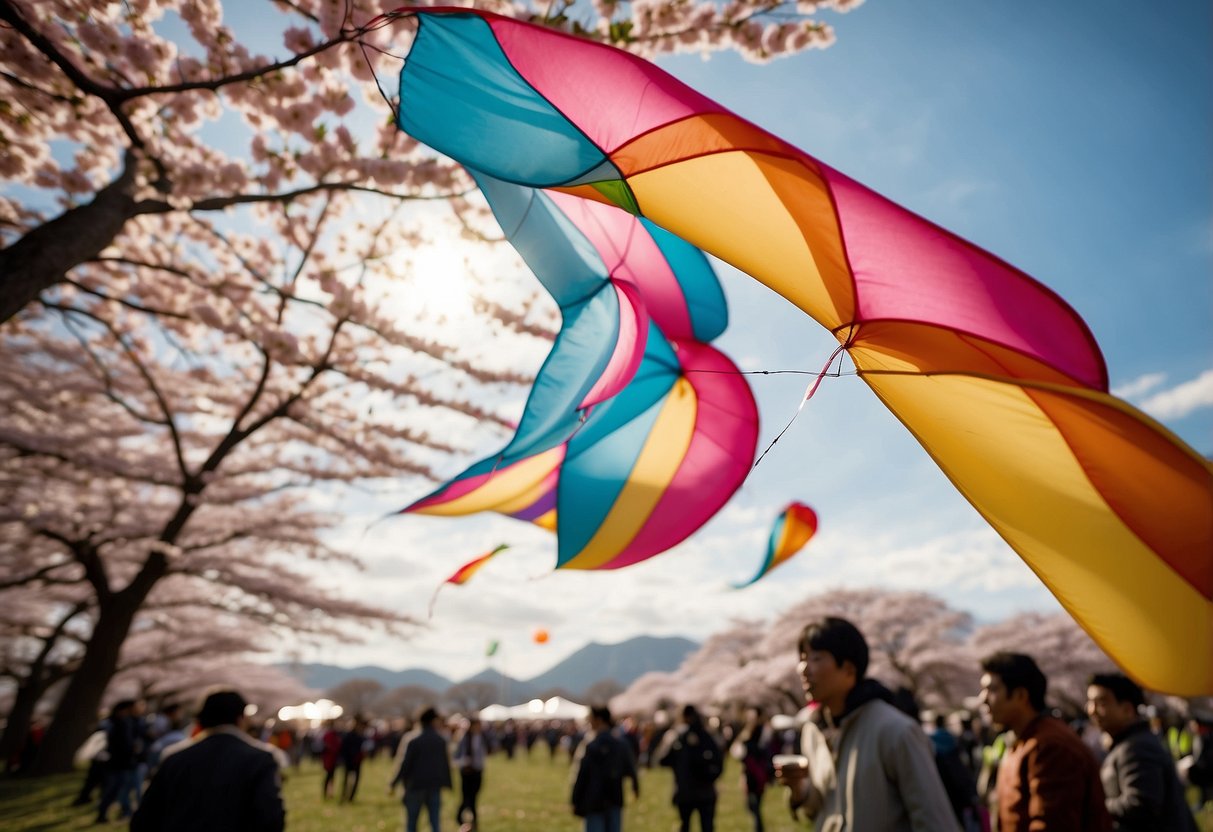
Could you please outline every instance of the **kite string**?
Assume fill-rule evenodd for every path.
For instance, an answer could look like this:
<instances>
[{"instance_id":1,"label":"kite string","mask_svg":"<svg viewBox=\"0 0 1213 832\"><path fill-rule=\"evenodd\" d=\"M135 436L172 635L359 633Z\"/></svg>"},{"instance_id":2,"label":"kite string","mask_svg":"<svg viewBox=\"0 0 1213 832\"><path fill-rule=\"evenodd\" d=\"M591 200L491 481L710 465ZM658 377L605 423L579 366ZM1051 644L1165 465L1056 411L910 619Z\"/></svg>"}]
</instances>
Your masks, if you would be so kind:
<instances>
[{"instance_id":1,"label":"kite string","mask_svg":"<svg viewBox=\"0 0 1213 832\"><path fill-rule=\"evenodd\" d=\"M750 470L755 470L763 459L789 429L799 415L808 401L813 397L836 358L846 349L850 342L850 338L834 350L807 389L797 409L788 422L759 456Z\"/></svg>"}]
</instances>

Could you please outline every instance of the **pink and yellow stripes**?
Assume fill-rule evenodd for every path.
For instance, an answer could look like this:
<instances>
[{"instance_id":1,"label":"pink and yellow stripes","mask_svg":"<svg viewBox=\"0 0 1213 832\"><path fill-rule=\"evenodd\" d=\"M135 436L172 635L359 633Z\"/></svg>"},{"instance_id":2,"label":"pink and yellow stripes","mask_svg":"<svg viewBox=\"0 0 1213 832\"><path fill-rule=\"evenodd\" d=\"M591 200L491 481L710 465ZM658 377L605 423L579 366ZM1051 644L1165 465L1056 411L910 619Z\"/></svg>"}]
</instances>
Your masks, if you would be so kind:
<instances>
[{"instance_id":1,"label":"pink and yellow stripes","mask_svg":"<svg viewBox=\"0 0 1213 832\"><path fill-rule=\"evenodd\" d=\"M820 322L846 347L861 377L908 428L956 486L1108 653L1147 688L1183 695L1213 694L1213 467L1165 428L1109 394L1104 360L1085 322L1051 290L993 255L902 208L727 110L636 56L489 13L417 9L423 27L402 76L402 125L476 170L627 208L755 277ZM490 106L494 127L508 130L510 141L478 141L467 133L463 113L473 118ZM440 71L426 72L426 62L448 60ZM491 98L485 90L508 88L513 95Z\"/></svg>"}]
</instances>

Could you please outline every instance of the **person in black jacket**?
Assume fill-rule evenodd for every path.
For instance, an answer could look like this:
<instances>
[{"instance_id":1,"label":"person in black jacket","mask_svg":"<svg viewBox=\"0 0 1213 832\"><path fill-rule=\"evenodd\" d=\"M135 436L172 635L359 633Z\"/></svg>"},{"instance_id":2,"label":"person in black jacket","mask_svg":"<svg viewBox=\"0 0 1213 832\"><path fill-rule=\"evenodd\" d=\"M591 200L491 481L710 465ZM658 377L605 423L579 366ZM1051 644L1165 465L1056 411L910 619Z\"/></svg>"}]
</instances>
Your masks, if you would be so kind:
<instances>
[{"instance_id":1,"label":"person in black jacket","mask_svg":"<svg viewBox=\"0 0 1213 832\"><path fill-rule=\"evenodd\" d=\"M571 799L574 815L584 818L584 832L619 832L622 828L622 810L624 803L623 780L632 779L634 797L639 800L640 792L636 761L627 743L612 732L612 718L608 707L599 705L592 707L589 716L590 732L579 746L574 759L574 778Z\"/></svg>"},{"instance_id":2,"label":"person in black jacket","mask_svg":"<svg viewBox=\"0 0 1213 832\"><path fill-rule=\"evenodd\" d=\"M418 717L419 727L404 737L397 752L398 764L389 786L389 792L398 784L404 784L403 802L405 807L407 832L416 832L422 806L426 808L432 832L440 832L441 790L452 788L449 751L446 738L437 732L438 713L431 707L426 707Z\"/></svg>"},{"instance_id":3,"label":"person in black jacket","mask_svg":"<svg viewBox=\"0 0 1213 832\"><path fill-rule=\"evenodd\" d=\"M195 738L169 747L163 752L160 765L131 821L130 832L200 832L216 830L235 832L281 832L285 825L285 812L280 791L281 784L279 763L270 746L252 739L244 732L246 700L235 690L225 689L209 693L197 715L198 724L204 730Z\"/></svg>"},{"instance_id":4,"label":"person in black jacket","mask_svg":"<svg viewBox=\"0 0 1213 832\"><path fill-rule=\"evenodd\" d=\"M107 761L98 808L97 823L108 823L108 812L114 802L118 802L120 809L120 817L125 818L131 816L132 804L131 797L136 791L136 768L140 736L138 704L135 700L122 700L113 705L106 729L106 749Z\"/></svg>"},{"instance_id":5,"label":"person in black jacket","mask_svg":"<svg viewBox=\"0 0 1213 832\"><path fill-rule=\"evenodd\" d=\"M678 809L680 817L680 832L690 832L691 817L698 812L702 832L713 832L717 796L715 782L723 771L723 758L719 746L703 724L701 716L693 705L687 704L682 711L682 725L668 734L659 757L659 764L673 768L674 786L673 802Z\"/></svg>"},{"instance_id":6,"label":"person in black jacket","mask_svg":"<svg viewBox=\"0 0 1213 832\"><path fill-rule=\"evenodd\" d=\"M1112 743L1100 770L1107 808L1117 832L1197 832L1195 820L1187 805L1171 754L1151 731L1138 712L1145 702L1143 689L1121 673L1102 673L1090 677L1087 694L1087 711L1093 723L1103 731Z\"/></svg>"}]
</instances>

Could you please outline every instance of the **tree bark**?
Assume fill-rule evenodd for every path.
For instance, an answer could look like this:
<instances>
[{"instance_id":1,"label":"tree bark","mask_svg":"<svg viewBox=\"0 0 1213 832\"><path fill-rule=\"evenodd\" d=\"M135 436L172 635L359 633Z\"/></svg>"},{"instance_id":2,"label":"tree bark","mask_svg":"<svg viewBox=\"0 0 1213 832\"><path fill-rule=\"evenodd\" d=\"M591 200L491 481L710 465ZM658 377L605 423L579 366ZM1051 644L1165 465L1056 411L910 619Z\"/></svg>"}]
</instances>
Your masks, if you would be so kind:
<instances>
[{"instance_id":1,"label":"tree bark","mask_svg":"<svg viewBox=\"0 0 1213 832\"><path fill-rule=\"evenodd\" d=\"M155 582L165 573L161 565L156 576L148 575L147 567L134 582L124 590L109 597L99 608L97 621L81 660L56 708L54 717L45 735L30 773L36 775L70 772L74 767L74 755L96 726L104 693L117 668L121 647L129 632L134 619ZM162 561L162 556L153 554L152 558Z\"/></svg>"},{"instance_id":2,"label":"tree bark","mask_svg":"<svg viewBox=\"0 0 1213 832\"><path fill-rule=\"evenodd\" d=\"M99 191L91 202L70 209L59 216L32 230L0 252L0 324L8 320L45 290L62 281L72 268L98 255L121 231L125 223L137 213L134 189L137 161L134 153L129 150L125 153L123 169L115 180Z\"/></svg>"}]
</instances>

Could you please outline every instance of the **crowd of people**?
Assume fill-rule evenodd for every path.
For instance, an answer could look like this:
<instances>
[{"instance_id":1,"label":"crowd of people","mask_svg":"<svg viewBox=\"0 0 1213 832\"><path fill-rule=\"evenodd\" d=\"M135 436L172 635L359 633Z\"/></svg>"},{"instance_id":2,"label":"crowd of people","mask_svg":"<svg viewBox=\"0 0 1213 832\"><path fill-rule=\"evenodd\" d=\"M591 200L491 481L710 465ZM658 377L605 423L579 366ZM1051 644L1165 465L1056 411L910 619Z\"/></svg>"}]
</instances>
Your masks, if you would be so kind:
<instances>
[{"instance_id":1,"label":"crowd of people","mask_svg":"<svg viewBox=\"0 0 1213 832\"><path fill-rule=\"evenodd\" d=\"M431 832L441 829L444 790L460 789L452 813L460 832L479 828L478 800L489 758L544 750L554 764L566 754L571 768L567 803L588 832L621 832L628 792L639 800L643 769L660 765L672 771L674 816L682 832L714 832L719 780L730 756L735 760L755 832L763 832L763 796L774 789L794 817L808 818L815 832L1094 830L1196 832L1194 812L1213 796L1213 746L1207 722L1165 726L1155 718L1139 685L1111 670L1091 677L1083 725L1066 723L1046 707L1047 680L1031 656L995 652L975 668L981 713L921 714L906 692L893 692L867 674L869 649L862 633L844 618L824 618L806 625L799 643L799 670L808 706L798 720L769 718L759 707L705 718L695 703L682 705L675 719L630 715L617 722L606 705L593 706L586 720L483 723L474 713L443 718L433 706L422 709L411 723L368 722L359 716L302 729L289 724L253 728L242 696L234 690L212 691L191 721L180 706L167 706L151 717L137 700L116 702L102 726L103 743L95 754L76 803L97 802L97 821L105 822L115 804L134 830L282 829L286 819L280 789L282 772L311 756L323 767L322 800L355 801L366 758L391 755L389 792L401 787L405 829L416 832L424 818Z\"/></svg>"}]
</instances>

